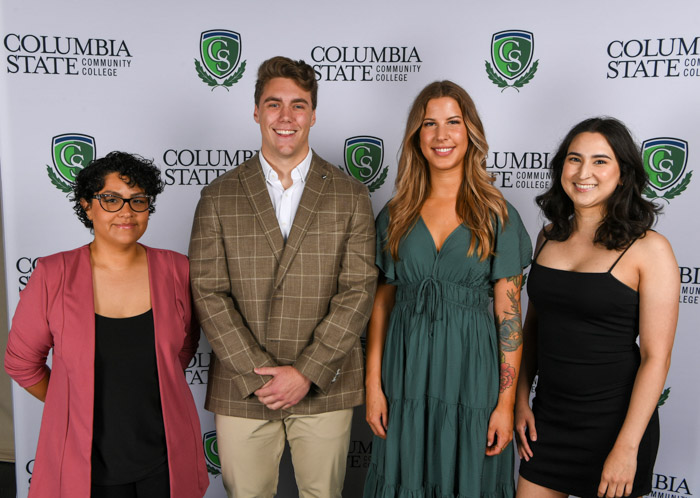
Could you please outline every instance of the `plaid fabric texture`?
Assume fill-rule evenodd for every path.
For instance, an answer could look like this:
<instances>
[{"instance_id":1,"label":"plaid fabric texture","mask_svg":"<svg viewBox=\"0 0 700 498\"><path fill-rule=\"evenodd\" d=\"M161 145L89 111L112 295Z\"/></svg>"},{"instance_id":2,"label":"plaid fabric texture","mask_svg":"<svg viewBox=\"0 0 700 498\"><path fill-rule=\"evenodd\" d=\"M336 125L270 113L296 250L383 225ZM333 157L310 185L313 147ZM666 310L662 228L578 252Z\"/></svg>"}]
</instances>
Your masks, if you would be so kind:
<instances>
[{"instance_id":1,"label":"plaid fabric texture","mask_svg":"<svg viewBox=\"0 0 700 498\"><path fill-rule=\"evenodd\" d=\"M366 187L314 154L300 203L286 245L282 237L257 156L218 178L202 190L195 216L189 250L193 296L200 323L215 355L210 368L205 408L218 414L259 419L280 419L289 414L315 414L353 407L363 402L363 357L359 341L371 312L377 273L374 261L375 234L372 207ZM299 404L286 411L270 411L252 393L270 379L254 374L253 367L292 365L312 381L311 391Z\"/></svg>"}]
</instances>

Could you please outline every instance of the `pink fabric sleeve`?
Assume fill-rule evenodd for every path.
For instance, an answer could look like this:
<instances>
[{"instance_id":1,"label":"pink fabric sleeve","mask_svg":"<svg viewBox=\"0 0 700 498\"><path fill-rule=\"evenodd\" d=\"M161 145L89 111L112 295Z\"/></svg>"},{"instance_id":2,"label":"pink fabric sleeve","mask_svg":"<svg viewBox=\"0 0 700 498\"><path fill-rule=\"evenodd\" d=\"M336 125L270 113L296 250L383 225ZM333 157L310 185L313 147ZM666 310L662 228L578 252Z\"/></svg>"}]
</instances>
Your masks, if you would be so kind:
<instances>
[{"instance_id":1,"label":"pink fabric sleeve","mask_svg":"<svg viewBox=\"0 0 700 498\"><path fill-rule=\"evenodd\" d=\"M46 363L49 352L53 346L53 335L48 324L48 310L49 300L45 267L40 260L26 287L20 294L20 301L16 309L9 334L5 358L5 370L21 387L25 388L33 386L43 379L50 371Z\"/></svg>"}]
</instances>

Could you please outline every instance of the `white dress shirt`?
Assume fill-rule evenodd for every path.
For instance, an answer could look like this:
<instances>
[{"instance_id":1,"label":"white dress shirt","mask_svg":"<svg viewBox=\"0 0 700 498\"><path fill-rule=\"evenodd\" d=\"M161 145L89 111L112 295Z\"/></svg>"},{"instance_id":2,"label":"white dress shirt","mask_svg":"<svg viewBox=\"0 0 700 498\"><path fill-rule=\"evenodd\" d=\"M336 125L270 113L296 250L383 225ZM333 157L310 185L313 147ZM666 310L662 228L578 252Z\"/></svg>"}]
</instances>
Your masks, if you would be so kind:
<instances>
[{"instance_id":1,"label":"white dress shirt","mask_svg":"<svg viewBox=\"0 0 700 498\"><path fill-rule=\"evenodd\" d=\"M292 184L289 188L285 190L277 174L264 157L261 152L259 156L266 182L267 187L276 215L282 235L286 242L303 192L306 177L310 167L312 155L310 147L308 154L291 172Z\"/></svg>"}]
</instances>

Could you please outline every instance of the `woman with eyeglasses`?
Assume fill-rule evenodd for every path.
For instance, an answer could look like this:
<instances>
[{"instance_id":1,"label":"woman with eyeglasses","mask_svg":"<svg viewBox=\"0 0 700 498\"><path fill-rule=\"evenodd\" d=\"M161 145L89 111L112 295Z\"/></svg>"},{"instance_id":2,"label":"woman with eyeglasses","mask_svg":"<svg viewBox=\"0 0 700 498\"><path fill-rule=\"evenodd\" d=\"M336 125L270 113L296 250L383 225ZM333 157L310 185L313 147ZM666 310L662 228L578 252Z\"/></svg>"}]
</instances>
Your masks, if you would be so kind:
<instances>
[{"instance_id":1,"label":"woman with eyeglasses","mask_svg":"<svg viewBox=\"0 0 700 498\"><path fill-rule=\"evenodd\" d=\"M155 197L164 190L159 171L152 162L123 152L114 152L94 161L78 173L71 198L78 218L94 233L94 240L83 247L41 258L26 288L22 291L9 336L5 362L6 371L31 394L45 403L29 498L167 497L202 498L208 485L198 414L183 371L197 350L200 330L192 311L187 257L175 252L147 247L138 243L155 209ZM51 369L45 361L53 349Z\"/></svg>"}]
</instances>

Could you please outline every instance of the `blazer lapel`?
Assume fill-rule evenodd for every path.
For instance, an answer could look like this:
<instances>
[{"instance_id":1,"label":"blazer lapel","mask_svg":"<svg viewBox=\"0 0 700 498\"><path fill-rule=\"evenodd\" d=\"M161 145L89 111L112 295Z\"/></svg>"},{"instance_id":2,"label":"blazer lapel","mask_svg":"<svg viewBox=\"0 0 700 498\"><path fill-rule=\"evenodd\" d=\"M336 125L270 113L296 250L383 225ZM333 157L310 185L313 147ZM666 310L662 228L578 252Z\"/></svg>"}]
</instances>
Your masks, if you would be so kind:
<instances>
[{"instance_id":1,"label":"blazer lapel","mask_svg":"<svg viewBox=\"0 0 700 498\"><path fill-rule=\"evenodd\" d=\"M153 313L156 355L157 363L159 367L159 377L165 366L160 366L161 360L161 347L167 343L166 337L160 337L161 332L169 331L167 327L162 327L159 325L168 323L174 318L168 314L172 314L173 308L167 304L176 302L175 295L175 285L172 272L164 271L160 260L156 258L156 254L148 246L143 246L146 251L148 266L148 273L152 312Z\"/></svg>"},{"instance_id":2,"label":"blazer lapel","mask_svg":"<svg viewBox=\"0 0 700 498\"><path fill-rule=\"evenodd\" d=\"M66 258L66 279L70 284L63 287L64 291L65 315L75 321L64 333L63 339L70 337L71 344L78 347L72 352L87 366L93 368L95 345L95 318L94 295L89 245L85 245L70 255L70 259ZM83 325L76 329L72 328L77 323ZM75 339L75 344L71 343Z\"/></svg>"},{"instance_id":3,"label":"blazer lapel","mask_svg":"<svg viewBox=\"0 0 700 498\"><path fill-rule=\"evenodd\" d=\"M279 285L284 277L306 234L309 226L317 213L317 206L327 186L327 179L329 175L328 166L317 157L314 152L300 202L296 212L293 224L282 255L276 277L275 286Z\"/></svg>"},{"instance_id":4,"label":"blazer lapel","mask_svg":"<svg viewBox=\"0 0 700 498\"><path fill-rule=\"evenodd\" d=\"M257 219L261 226L265 236L279 264L285 245L284 240L281 233L276 215L273 207L259 160L257 155L240 168L245 168L240 175L242 185Z\"/></svg>"},{"instance_id":5,"label":"blazer lapel","mask_svg":"<svg viewBox=\"0 0 700 498\"><path fill-rule=\"evenodd\" d=\"M70 354L64 354L65 362L70 362L69 369L81 373L73 378L78 388L71 391L70 405L92 409L94 405L94 371L95 349L95 317L94 294L89 244L76 250L65 253L65 281L60 288L64 294L62 301L64 305L64 321L60 347ZM83 413L72 420L74 425L85 434L92 435L92 410L89 416ZM89 452L87 459L89 463Z\"/></svg>"}]
</instances>

